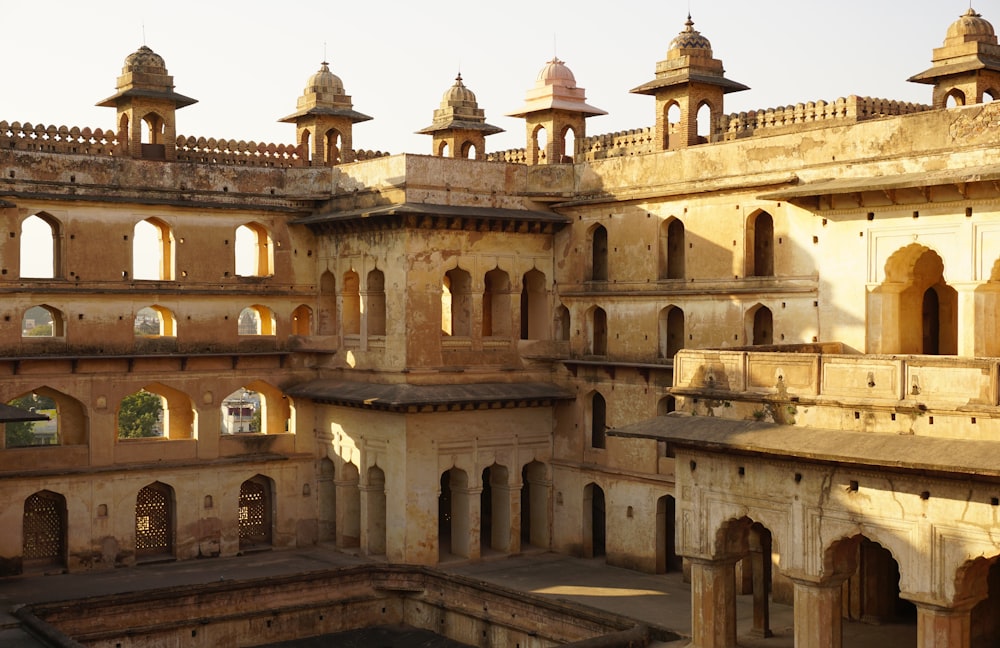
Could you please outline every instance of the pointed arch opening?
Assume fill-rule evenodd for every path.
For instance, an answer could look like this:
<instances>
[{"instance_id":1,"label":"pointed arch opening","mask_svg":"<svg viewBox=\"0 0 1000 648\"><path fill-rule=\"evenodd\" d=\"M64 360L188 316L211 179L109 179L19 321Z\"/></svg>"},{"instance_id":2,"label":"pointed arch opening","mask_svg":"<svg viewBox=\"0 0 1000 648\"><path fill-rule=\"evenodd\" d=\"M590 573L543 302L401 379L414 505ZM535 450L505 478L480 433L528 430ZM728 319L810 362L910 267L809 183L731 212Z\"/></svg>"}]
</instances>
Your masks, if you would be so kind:
<instances>
[{"instance_id":1,"label":"pointed arch opening","mask_svg":"<svg viewBox=\"0 0 1000 648\"><path fill-rule=\"evenodd\" d=\"M608 256L608 233L605 227L601 225L597 225L590 230L588 234L590 251L590 267L589 280L594 281L607 281L609 277Z\"/></svg>"},{"instance_id":2,"label":"pointed arch opening","mask_svg":"<svg viewBox=\"0 0 1000 648\"><path fill-rule=\"evenodd\" d=\"M659 227L658 244L658 278L662 280L685 278L685 228L683 222L676 218L671 217L662 222Z\"/></svg>"},{"instance_id":3,"label":"pointed arch opening","mask_svg":"<svg viewBox=\"0 0 1000 648\"><path fill-rule=\"evenodd\" d=\"M949 108L961 107L966 105L966 94L959 89L955 88L947 92L944 97L944 107Z\"/></svg>"},{"instance_id":4,"label":"pointed arch opening","mask_svg":"<svg viewBox=\"0 0 1000 648\"><path fill-rule=\"evenodd\" d=\"M551 484L545 464L537 461L532 461L522 468L521 478L522 482L520 502L521 545L522 549L529 546L537 548L548 549L550 544L549 504Z\"/></svg>"},{"instance_id":5,"label":"pointed arch opening","mask_svg":"<svg viewBox=\"0 0 1000 648\"><path fill-rule=\"evenodd\" d=\"M521 318L520 327L521 339L530 340L548 339L550 317L545 273L533 268L522 276L522 289L520 299L520 314Z\"/></svg>"},{"instance_id":6,"label":"pointed arch opening","mask_svg":"<svg viewBox=\"0 0 1000 648\"><path fill-rule=\"evenodd\" d=\"M482 471L482 489L480 495L480 531L481 555L490 551L506 553L510 551L512 538L512 527L510 497L510 489L508 485L508 468L495 463Z\"/></svg>"},{"instance_id":7,"label":"pointed arch opening","mask_svg":"<svg viewBox=\"0 0 1000 648\"><path fill-rule=\"evenodd\" d=\"M343 283L342 306L342 314L343 332L345 336L360 336L361 322L361 310L360 279L357 271L351 270L344 274Z\"/></svg>"},{"instance_id":8,"label":"pointed arch opening","mask_svg":"<svg viewBox=\"0 0 1000 648\"><path fill-rule=\"evenodd\" d=\"M558 341L569 342L571 334L571 321L569 309L565 305L561 304L556 308L555 321L556 338Z\"/></svg>"},{"instance_id":9,"label":"pointed arch opening","mask_svg":"<svg viewBox=\"0 0 1000 648\"><path fill-rule=\"evenodd\" d=\"M534 164L544 164L547 159L548 137L547 129L542 125L538 125L532 130L529 145L529 152L534 152L535 156Z\"/></svg>"},{"instance_id":10,"label":"pointed arch opening","mask_svg":"<svg viewBox=\"0 0 1000 648\"><path fill-rule=\"evenodd\" d=\"M238 226L235 233L234 259L235 265L235 275L245 277L263 277L274 276L274 246L272 238L267 228L259 223L251 222Z\"/></svg>"},{"instance_id":11,"label":"pointed arch opening","mask_svg":"<svg viewBox=\"0 0 1000 648\"><path fill-rule=\"evenodd\" d=\"M23 338L65 338L65 315L57 309L47 304L42 304L27 308L22 318L21 334Z\"/></svg>"},{"instance_id":12,"label":"pointed arch opening","mask_svg":"<svg viewBox=\"0 0 1000 648\"><path fill-rule=\"evenodd\" d=\"M61 232L59 220L43 212L39 212L24 219L21 223L19 254L20 262L19 274L21 278L30 278L49 279L61 276L60 261L60 248Z\"/></svg>"},{"instance_id":13,"label":"pointed arch opening","mask_svg":"<svg viewBox=\"0 0 1000 648\"><path fill-rule=\"evenodd\" d=\"M325 270L320 277L319 290L319 302L318 306L319 312L318 322L319 334L328 336L336 334L337 329L336 304L336 280L334 275L329 270Z\"/></svg>"},{"instance_id":14,"label":"pointed arch opening","mask_svg":"<svg viewBox=\"0 0 1000 648\"><path fill-rule=\"evenodd\" d=\"M277 388L261 380L247 383L224 398L220 407L221 413L220 431L224 434L257 433L266 434L279 434L288 432L294 428L291 420L293 412L290 400Z\"/></svg>"},{"instance_id":15,"label":"pointed arch opening","mask_svg":"<svg viewBox=\"0 0 1000 648\"><path fill-rule=\"evenodd\" d=\"M587 314L587 355L607 356L607 340L608 336L607 315L603 308L597 307L592 307Z\"/></svg>"},{"instance_id":16,"label":"pointed arch opening","mask_svg":"<svg viewBox=\"0 0 1000 648\"><path fill-rule=\"evenodd\" d=\"M301 304L292 312L291 319L291 323L292 335L299 336L309 336L313 334L313 311L307 304Z\"/></svg>"},{"instance_id":17,"label":"pointed arch opening","mask_svg":"<svg viewBox=\"0 0 1000 648\"><path fill-rule=\"evenodd\" d=\"M983 648L1000 645L1000 565L996 555L991 557L979 557L969 561L960 567L956 581L956 589L955 600L970 601L977 601L970 612L971 648Z\"/></svg>"},{"instance_id":18,"label":"pointed arch opening","mask_svg":"<svg viewBox=\"0 0 1000 648\"><path fill-rule=\"evenodd\" d=\"M175 536L175 499L173 487L158 481L141 488L137 495L135 510L135 548L137 561L150 561L173 557Z\"/></svg>"},{"instance_id":19,"label":"pointed arch opening","mask_svg":"<svg viewBox=\"0 0 1000 648\"><path fill-rule=\"evenodd\" d=\"M324 136L324 161L327 166L334 166L340 164L342 159L343 136L337 129L329 129Z\"/></svg>"},{"instance_id":20,"label":"pointed arch opening","mask_svg":"<svg viewBox=\"0 0 1000 648\"><path fill-rule=\"evenodd\" d=\"M756 304L746 313L746 337L753 346L773 345L773 318L772 311L767 307L760 304Z\"/></svg>"},{"instance_id":21,"label":"pointed arch opening","mask_svg":"<svg viewBox=\"0 0 1000 648\"><path fill-rule=\"evenodd\" d=\"M459 468L453 468L441 474L440 491L438 501L439 543L440 560L445 560L451 556L470 557L470 540L472 533L470 509L470 488L468 474Z\"/></svg>"},{"instance_id":22,"label":"pointed arch opening","mask_svg":"<svg viewBox=\"0 0 1000 648\"><path fill-rule=\"evenodd\" d=\"M136 314L133 325L133 330L136 337L148 338L167 337L176 337L176 319L171 310L165 307L156 304L139 309Z\"/></svg>"},{"instance_id":23,"label":"pointed arch opening","mask_svg":"<svg viewBox=\"0 0 1000 648\"><path fill-rule=\"evenodd\" d=\"M460 267L456 267L446 273L442 285L442 334L458 337L471 337L472 313L472 286L471 275Z\"/></svg>"},{"instance_id":24,"label":"pointed arch opening","mask_svg":"<svg viewBox=\"0 0 1000 648\"><path fill-rule=\"evenodd\" d=\"M843 619L872 624L899 624L897 639L892 645L903 645L911 634L905 627L915 625L917 616L914 604L900 596L900 566L892 552L886 547L874 540L860 534L849 538L842 538L833 543L826 551L824 561L835 573L849 575L843 587Z\"/></svg>"},{"instance_id":25,"label":"pointed arch opening","mask_svg":"<svg viewBox=\"0 0 1000 648\"><path fill-rule=\"evenodd\" d=\"M583 502L583 558L597 558L606 556L606 505L604 489L594 483L589 483L584 487Z\"/></svg>"},{"instance_id":26,"label":"pointed arch opening","mask_svg":"<svg viewBox=\"0 0 1000 648\"><path fill-rule=\"evenodd\" d=\"M465 141L461 144L460 151L460 157L464 159L478 159L479 153L476 144L471 141Z\"/></svg>"},{"instance_id":27,"label":"pointed arch opening","mask_svg":"<svg viewBox=\"0 0 1000 648\"><path fill-rule=\"evenodd\" d=\"M663 108L663 113L662 117L664 125L663 132L663 140L662 145L664 150L686 146L686 142L681 142L681 127L682 111L679 104L675 101L669 101Z\"/></svg>"},{"instance_id":28,"label":"pointed arch opening","mask_svg":"<svg viewBox=\"0 0 1000 648\"><path fill-rule=\"evenodd\" d=\"M590 448L604 449L606 447L607 417L607 410L606 401L602 394L598 392L593 392L589 398L587 410L587 420L589 424L590 440Z\"/></svg>"},{"instance_id":29,"label":"pointed arch opening","mask_svg":"<svg viewBox=\"0 0 1000 648\"><path fill-rule=\"evenodd\" d=\"M681 308L674 306L668 306L660 311L658 317L658 356L662 359L672 360L675 354L684 347L685 337L684 325L684 313Z\"/></svg>"},{"instance_id":30,"label":"pointed arch opening","mask_svg":"<svg viewBox=\"0 0 1000 648\"><path fill-rule=\"evenodd\" d=\"M117 436L119 440L150 438L183 439L195 438L196 420L197 415L190 398L183 392L159 383L150 383L137 392L124 397L119 404L117 414Z\"/></svg>"},{"instance_id":31,"label":"pointed arch opening","mask_svg":"<svg viewBox=\"0 0 1000 648\"><path fill-rule=\"evenodd\" d=\"M894 252L885 263L885 281L869 295L870 311L874 314L869 323L869 332L874 326L879 329L872 338L879 340L880 352L887 353L953 355L958 354L958 293L946 282L944 260L937 252L919 244L911 244Z\"/></svg>"},{"instance_id":32,"label":"pointed arch opening","mask_svg":"<svg viewBox=\"0 0 1000 648\"><path fill-rule=\"evenodd\" d=\"M487 337L509 337L511 325L510 301L511 285L508 273L498 268L487 272L484 278L484 288L482 310L482 336Z\"/></svg>"},{"instance_id":33,"label":"pointed arch opening","mask_svg":"<svg viewBox=\"0 0 1000 648\"><path fill-rule=\"evenodd\" d=\"M8 422L5 427L5 448L47 445L86 445L89 441L89 425L86 410L81 402L68 395L46 386L42 386L11 399L7 404L25 410L48 417L48 421Z\"/></svg>"},{"instance_id":34,"label":"pointed arch opening","mask_svg":"<svg viewBox=\"0 0 1000 648\"><path fill-rule=\"evenodd\" d=\"M174 280L175 250L174 236L171 227L163 220L156 218L148 218L137 223L133 228L132 265L132 277L137 280L170 281Z\"/></svg>"},{"instance_id":35,"label":"pointed arch opening","mask_svg":"<svg viewBox=\"0 0 1000 648\"><path fill-rule=\"evenodd\" d=\"M351 548L360 547L361 531L361 505L360 472L355 464L348 462L343 465L341 480L337 482L337 523L336 527L337 537L337 547L342 548Z\"/></svg>"},{"instance_id":36,"label":"pointed arch opening","mask_svg":"<svg viewBox=\"0 0 1000 648\"><path fill-rule=\"evenodd\" d=\"M271 547L273 537L274 509L274 482L269 478L259 474L241 483L238 506L239 547L241 552L267 549Z\"/></svg>"},{"instance_id":37,"label":"pointed arch opening","mask_svg":"<svg viewBox=\"0 0 1000 648\"><path fill-rule=\"evenodd\" d=\"M318 508L318 539L322 542L336 541L337 499L336 473L334 462L327 458L320 459L317 472Z\"/></svg>"},{"instance_id":38,"label":"pointed arch opening","mask_svg":"<svg viewBox=\"0 0 1000 648\"><path fill-rule=\"evenodd\" d=\"M385 555L387 546L387 513L386 476L384 471L376 465L368 468L366 498L367 555Z\"/></svg>"},{"instance_id":39,"label":"pointed arch opening","mask_svg":"<svg viewBox=\"0 0 1000 648\"><path fill-rule=\"evenodd\" d=\"M747 222L747 242L746 246L747 260L747 266L746 275L756 277L771 277L775 275L774 254L774 225L772 216L767 211L761 211L752 215Z\"/></svg>"},{"instance_id":40,"label":"pointed arch opening","mask_svg":"<svg viewBox=\"0 0 1000 648\"><path fill-rule=\"evenodd\" d=\"M576 130L570 125L566 125L559 134L558 139L554 142L559 163L573 164L576 153L576 141L577 135Z\"/></svg>"},{"instance_id":41,"label":"pointed arch opening","mask_svg":"<svg viewBox=\"0 0 1000 648\"><path fill-rule=\"evenodd\" d=\"M370 271L367 276L366 285L365 306L367 335L372 336L386 336L386 306L385 277L383 272L377 268Z\"/></svg>"},{"instance_id":42,"label":"pointed arch opening","mask_svg":"<svg viewBox=\"0 0 1000 648\"><path fill-rule=\"evenodd\" d=\"M238 335L243 336L272 336L276 335L276 326L274 314L267 306L256 304L243 309L240 313L238 319Z\"/></svg>"},{"instance_id":43,"label":"pointed arch opening","mask_svg":"<svg viewBox=\"0 0 1000 648\"><path fill-rule=\"evenodd\" d=\"M22 572L46 571L56 568L66 568L67 534L67 509L65 496L48 490L42 490L31 495L25 499L23 508L22 543Z\"/></svg>"}]
</instances>

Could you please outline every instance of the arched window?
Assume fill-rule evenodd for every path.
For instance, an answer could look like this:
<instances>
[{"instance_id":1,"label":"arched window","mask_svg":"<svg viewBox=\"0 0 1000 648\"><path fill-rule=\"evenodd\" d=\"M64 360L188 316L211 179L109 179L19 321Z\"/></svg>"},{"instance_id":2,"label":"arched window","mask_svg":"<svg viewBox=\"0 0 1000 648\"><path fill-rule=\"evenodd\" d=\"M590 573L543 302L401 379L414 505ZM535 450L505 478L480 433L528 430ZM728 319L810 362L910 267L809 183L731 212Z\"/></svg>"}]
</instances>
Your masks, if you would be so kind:
<instances>
[{"instance_id":1,"label":"arched window","mask_svg":"<svg viewBox=\"0 0 1000 648\"><path fill-rule=\"evenodd\" d=\"M273 480L259 474L241 483L238 507L239 539L239 547L241 551L265 548L270 547L272 540L273 514Z\"/></svg>"},{"instance_id":2,"label":"arched window","mask_svg":"<svg viewBox=\"0 0 1000 648\"><path fill-rule=\"evenodd\" d=\"M342 312L343 330L344 335L351 335L356 336L360 334L361 318L360 281L358 273L352 270L345 273L343 286L342 301L343 308Z\"/></svg>"},{"instance_id":3,"label":"arched window","mask_svg":"<svg viewBox=\"0 0 1000 648\"><path fill-rule=\"evenodd\" d=\"M712 118L712 106L707 102L703 102L699 105L696 116L697 143L701 144L711 142Z\"/></svg>"},{"instance_id":4,"label":"arched window","mask_svg":"<svg viewBox=\"0 0 1000 648\"><path fill-rule=\"evenodd\" d=\"M23 510L23 534L22 551L23 571L66 566L67 527L67 512L65 496L46 490L33 493L25 500Z\"/></svg>"},{"instance_id":5,"label":"arched window","mask_svg":"<svg viewBox=\"0 0 1000 648\"><path fill-rule=\"evenodd\" d=\"M142 116L140 124L140 150L142 159L161 160L165 159L165 140L166 124L162 116L154 112L150 112Z\"/></svg>"},{"instance_id":6,"label":"arched window","mask_svg":"<svg viewBox=\"0 0 1000 648\"><path fill-rule=\"evenodd\" d=\"M243 336L274 336L276 333L275 326L275 319L272 311L265 306L259 305L253 305L242 310L238 318L238 335Z\"/></svg>"},{"instance_id":7,"label":"arched window","mask_svg":"<svg viewBox=\"0 0 1000 648\"><path fill-rule=\"evenodd\" d=\"M589 558L600 557L606 555L606 504L604 490L595 483L589 483L584 488L582 517L583 521L583 556Z\"/></svg>"},{"instance_id":8,"label":"arched window","mask_svg":"<svg viewBox=\"0 0 1000 648\"><path fill-rule=\"evenodd\" d=\"M685 275L685 228L683 222L676 218L670 218L661 223L659 231L658 279L683 279Z\"/></svg>"},{"instance_id":9,"label":"arched window","mask_svg":"<svg viewBox=\"0 0 1000 648\"><path fill-rule=\"evenodd\" d=\"M160 482L154 482L141 489L137 495L135 513L135 528L136 556L141 559L153 559L173 555L174 532L174 493L171 487Z\"/></svg>"},{"instance_id":10,"label":"arched window","mask_svg":"<svg viewBox=\"0 0 1000 648\"><path fill-rule=\"evenodd\" d=\"M270 234L264 226L257 223L248 223L238 227L235 234L235 275L242 276L265 277L274 275L273 264L273 244Z\"/></svg>"},{"instance_id":11,"label":"arched window","mask_svg":"<svg viewBox=\"0 0 1000 648\"><path fill-rule=\"evenodd\" d=\"M545 163L547 156L546 150L548 143L547 131L543 125L537 125L532 133L529 149L535 152L535 159L533 163L539 164ZM532 162L529 158L529 164Z\"/></svg>"},{"instance_id":12,"label":"arched window","mask_svg":"<svg viewBox=\"0 0 1000 648\"><path fill-rule=\"evenodd\" d=\"M926 246L913 243L894 252L885 263L885 280L872 294L878 301L869 300L869 336L877 340L876 352L913 354L954 355L958 353L959 335L959 300L957 290L948 284L945 274L945 262L941 255ZM996 348L993 333L995 329L987 323L976 335L985 338L986 351ZM996 282L996 264L990 282ZM992 302L986 302L987 312Z\"/></svg>"},{"instance_id":13,"label":"arched window","mask_svg":"<svg viewBox=\"0 0 1000 648\"><path fill-rule=\"evenodd\" d=\"M373 269L368 274L366 284L367 289L366 296L367 331L369 336L386 336L386 305L385 282L384 274L381 270Z\"/></svg>"},{"instance_id":14,"label":"arched window","mask_svg":"<svg viewBox=\"0 0 1000 648\"><path fill-rule=\"evenodd\" d=\"M386 501L385 483L386 479L385 472L377 466L373 466L368 469L366 497L367 528L366 539L366 551L368 555L382 555L386 554L387 530Z\"/></svg>"},{"instance_id":15,"label":"arched window","mask_svg":"<svg viewBox=\"0 0 1000 648\"><path fill-rule=\"evenodd\" d=\"M139 222L135 225L133 235L133 264L132 277L137 280L152 280L169 281L174 279L174 238L170 228L164 221L156 218L150 218Z\"/></svg>"},{"instance_id":16,"label":"arched window","mask_svg":"<svg viewBox=\"0 0 1000 648\"><path fill-rule=\"evenodd\" d=\"M442 300L442 327L445 334L460 337L469 337L471 333L472 311L471 276L468 272L456 267L446 273L443 283Z\"/></svg>"},{"instance_id":17,"label":"arched window","mask_svg":"<svg viewBox=\"0 0 1000 648\"><path fill-rule=\"evenodd\" d=\"M998 97L1000 97L1000 92L993 88L983 90L982 103L990 103L997 100Z\"/></svg>"},{"instance_id":18,"label":"arched window","mask_svg":"<svg viewBox=\"0 0 1000 648\"><path fill-rule=\"evenodd\" d=\"M664 416L671 412L675 411L676 405L675 397L668 395L660 399L657 403L657 416Z\"/></svg>"},{"instance_id":19,"label":"arched window","mask_svg":"<svg viewBox=\"0 0 1000 648\"><path fill-rule=\"evenodd\" d=\"M682 309L671 306L660 311L658 319L658 357L665 359L672 359L676 353L684 347L684 313Z\"/></svg>"},{"instance_id":20,"label":"arched window","mask_svg":"<svg viewBox=\"0 0 1000 648\"><path fill-rule=\"evenodd\" d=\"M569 341L571 332L571 324L570 313L568 309L565 305L560 304L557 308L555 319L557 340L562 341Z\"/></svg>"},{"instance_id":21,"label":"arched window","mask_svg":"<svg viewBox=\"0 0 1000 648\"><path fill-rule=\"evenodd\" d=\"M142 308L138 311L134 320L134 333L136 337L176 337L176 319L170 310L157 304Z\"/></svg>"},{"instance_id":22,"label":"arched window","mask_svg":"<svg viewBox=\"0 0 1000 648\"><path fill-rule=\"evenodd\" d=\"M663 146L664 150L686 146L687 142L682 142L680 136L681 132L680 123L682 115L680 106L677 102L672 101L664 106L664 139Z\"/></svg>"},{"instance_id":23,"label":"arched window","mask_svg":"<svg viewBox=\"0 0 1000 648\"><path fill-rule=\"evenodd\" d=\"M301 304L292 312L292 335L301 336L307 336L312 335L312 309L305 304Z\"/></svg>"},{"instance_id":24,"label":"arched window","mask_svg":"<svg viewBox=\"0 0 1000 648\"><path fill-rule=\"evenodd\" d=\"M449 147L448 143L446 141L442 141L438 143L437 151L437 155L441 157L448 157Z\"/></svg>"},{"instance_id":25,"label":"arched window","mask_svg":"<svg viewBox=\"0 0 1000 648\"><path fill-rule=\"evenodd\" d=\"M485 274L482 310L482 336L487 337L508 337L510 333L511 318L510 309L510 281L509 276L504 270L495 269Z\"/></svg>"},{"instance_id":26,"label":"arched window","mask_svg":"<svg viewBox=\"0 0 1000 648\"><path fill-rule=\"evenodd\" d=\"M328 167L338 165L341 161L341 157L342 137L340 132L335 129L329 129L325 135L325 144L324 149L325 163Z\"/></svg>"},{"instance_id":27,"label":"arched window","mask_svg":"<svg viewBox=\"0 0 1000 648\"><path fill-rule=\"evenodd\" d=\"M311 132L306 129L301 132L299 145L301 158L307 162L312 160L311 147ZM319 162L317 160L312 162Z\"/></svg>"},{"instance_id":28,"label":"arched window","mask_svg":"<svg viewBox=\"0 0 1000 648\"><path fill-rule=\"evenodd\" d=\"M336 309L336 280L333 274L328 270L323 272L320 278L319 295L319 334L328 336L336 333L337 324Z\"/></svg>"},{"instance_id":29,"label":"arched window","mask_svg":"<svg viewBox=\"0 0 1000 648\"><path fill-rule=\"evenodd\" d=\"M749 219L747 231L748 237L747 251L749 256L748 275L758 277L769 277L774 276L774 254L773 241L774 233L773 220L770 214L766 212L759 212Z\"/></svg>"},{"instance_id":30,"label":"arched window","mask_svg":"<svg viewBox=\"0 0 1000 648\"><path fill-rule=\"evenodd\" d=\"M160 383L152 383L145 386L141 390L123 398L119 405L117 416L118 439L156 438L185 439L195 438L196 414L191 400L185 393Z\"/></svg>"},{"instance_id":31,"label":"arched window","mask_svg":"<svg viewBox=\"0 0 1000 648\"><path fill-rule=\"evenodd\" d=\"M460 153L460 157L464 159L477 159L478 153L476 146L473 142L467 141L461 145Z\"/></svg>"},{"instance_id":32,"label":"arched window","mask_svg":"<svg viewBox=\"0 0 1000 648\"><path fill-rule=\"evenodd\" d=\"M22 338L65 338L65 317L60 311L50 306L43 304L28 308L22 319Z\"/></svg>"},{"instance_id":33,"label":"arched window","mask_svg":"<svg viewBox=\"0 0 1000 648\"><path fill-rule=\"evenodd\" d=\"M749 323L752 327L750 337L752 345L769 345L773 344L773 322L772 313L770 309L762 305L758 305L752 309L748 313L750 321Z\"/></svg>"},{"instance_id":34,"label":"arched window","mask_svg":"<svg viewBox=\"0 0 1000 648\"><path fill-rule=\"evenodd\" d=\"M47 214L41 213L27 217L21 224L20 245L20 278L55 278L61 276L59 246L60 233L59 222Z\"/></svg>"},{"instance_id":35,"label":"arched window","mask_svg":"<svg viewBox=\"0 0 1000 648\"><path fill-rule=\"evenodd\" d=\"M590 423L590 444L592 448L606 448L606 433L607 429L606 418L606 402L603 396L599 392L594 392L591 396L589 405Z\"/></svg>"},{"instance_id":36,"label":"arched window","mask_svg":"<svg viewBox=\"0 0 1000 648\"><path fill-rule=\"evenodd\" d=\"M949 108L965 106L966 104L966 97L964 92L956 88L948 92L945 96L945 107Z\"/></svg>"},{"instance_id":37,"label":"arched window","mask_svg":"<svg viewBox=\"0 0 1000 648\"><path fill-rule=\"evenodd\" d=\"M590 231L591 269L590 280L595 281L608 281L608 234L606 229L602 225L598 225Z\"/></svg>"},{"instance_id":38,"label":"arched window","mask_svg":"<svg viewBox=\"0 0 1000 648\"><path fill-rule=\"evenodd\" d=\"M224 398L221 405L221 420L220 429L223 434L255 433L270 434L286 433L294 429L291 419L292 415L291 400L283 395L280 390L263 381L258 380L246 384Z\"/></svg>"},{"instance_id":39,"label":"arched window","mask_svg":"<svg viewBox=\"0 0 1000 648\"><path fill-rule=\"evenodd\" d=\"M559 156L558 163L573 163L575 158L576 136L575 130L570 126L567 125L560 134L559 140L556 144Z\"/></svg>"},{"instance_id":40,"label":"arched window","mask_svg":"<svg viewBox=\"0 0 1000 648\"><path fill-rule=\"evenodd\" d=\"M608 335L607 324L607 316L605 311L599 307L594 307L588 312L587 329L587 354L602 356L607 355L607 339Z\"/></svg>"},{"instance_id":41,"label":"arched window","mask_svg":"<svg viewBox=\"0 0 1000 648\"><path fill-rule=\"evenodd\" d=\"M534 268L522 276L522 289L520 302L521 316L521 339L541 340L549 338L549 309L546 279L545 274Z\"/></svg>"},{"instance_id":42,"label":"arched window","mask_svg":"<svg viewBox=\"0 0 1000 648\"><path fill-rule=\"evenodd\" d=\"M5 438L5 447L18 447L44 445L84 445L88 443L88 422L83 405L77 400L63 393L48 387L40 387L32 391L25 393L9 401L8 405L40 415L47 416L49 420L6 423Z\"/></svg>"}]
</instances>

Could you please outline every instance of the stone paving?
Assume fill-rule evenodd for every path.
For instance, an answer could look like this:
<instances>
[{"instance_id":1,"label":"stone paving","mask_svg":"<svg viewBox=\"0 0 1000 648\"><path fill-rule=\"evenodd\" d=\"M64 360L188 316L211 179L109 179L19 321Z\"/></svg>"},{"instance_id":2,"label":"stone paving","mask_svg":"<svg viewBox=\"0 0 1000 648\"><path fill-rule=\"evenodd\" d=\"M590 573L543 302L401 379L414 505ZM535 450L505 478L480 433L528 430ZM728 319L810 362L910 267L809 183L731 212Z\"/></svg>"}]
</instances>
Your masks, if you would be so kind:
<instances>
[{"instance_id":1,"label":"stone paving","mask_svg":"<svg viewBox=\"0 0 1000 648\"><path fill-rule=\"evenodd\" d=\"M444 571L522 591L602 609L689 637L691 628L690 590L678 574L652 575L608 566L601 560L576 558L545 552L513 557L501 557L474 563L449 562L440 567ZM363 559L322 546L305 549L258 553L239 557L154 564L94 573L24 576L0 579L0 648L42 648L46 645L22 632L10 610L18 604L65 600L180 585L291 574L361 564ZM762 638L747 635L752 623L752 604L750 596L738 597L739 644L747 648L793 648L792 607L774 604L770 612L774 637ZM916 625L873 625L844 623L844 645L853 648L878 648L916 645ZM681 648L688 640L653 643L657 647Z\"/></svg>"}]
</instances>

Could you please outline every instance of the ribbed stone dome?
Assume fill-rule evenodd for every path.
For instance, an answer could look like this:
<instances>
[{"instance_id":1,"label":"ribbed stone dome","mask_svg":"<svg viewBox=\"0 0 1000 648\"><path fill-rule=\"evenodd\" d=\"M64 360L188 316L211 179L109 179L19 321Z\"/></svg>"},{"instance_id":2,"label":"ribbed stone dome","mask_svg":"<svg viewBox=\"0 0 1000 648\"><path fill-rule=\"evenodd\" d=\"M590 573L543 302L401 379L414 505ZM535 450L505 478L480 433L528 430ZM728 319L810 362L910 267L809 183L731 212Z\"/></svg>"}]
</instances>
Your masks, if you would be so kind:
<instances>
[{"instance_id":1,"label":"ribbed stone dome","mask_svg":"<svg viewBox=\"0 0 1000 648\"><path fill-rule=\"evenodd\" d=\"M125 60L123 72L140 72L165 73L165 63L162 57L157 54L147 46L143 45L139 49L128 56Z\"/></svg>"},{"instance_id":2,"label":"ribbed stone dome","mask_svg":"<svg viewBox=\"0 0 1000 648\"><path fill-rule=\"evenodd\" d=\"M475 94L463 84L461 73L456 76L455 83L443 94L442 103L452 105L464 103L476 104L477 100Z\"/></svg>"},{"instance_id":3,"label":"ribbed stone dome","mask_svg":"<svg viewBox=\"0 0 1000 648\"><path fill-rule=\"evenodd\" d=\"M691 49L706 50L710 53L712 48L710 41L699 32L693 28L694 24L689 14L683 30L671 42L668 49L672 50Z\"/></svg>"},{"instance_id":4,"label":"ribbed stone dome","mask_svg":"<svg viewBox=\"0 0 1000 648\"><path fill-rule=\"evenodd\" d=\"M333 94L341 95L345 94L342 80L330 71L328 62L325 61L321 63L321 68L309 78L306 88L306 92L327 92Z\"/></svg>"},{"instance_id":5,"label":"ribbed stone dome","mask_svg":"<svg viewBox=\"0 0 1000 648\"><path fill-rule=\"evenodd\" d=\"M566 66L564 62L555 57L542 68L537 77L537 81L541 82L547 85L561 85L567 87L575 87L576 82L575 77L570 69Z\"/></svg>"},{"instance_id":6,"label":"ribbed stone dome","mask_svg":"<svg viewBox=\"0 0 1000 648\"><path fill-rule=\"evenodd\" d=\"M947 44L957 42L979 42L996 43L996 36L995 31L991 23L982 18L980 14L970 7L967 12L949 26L945 42Z\"/></svg>"}]
</instances>

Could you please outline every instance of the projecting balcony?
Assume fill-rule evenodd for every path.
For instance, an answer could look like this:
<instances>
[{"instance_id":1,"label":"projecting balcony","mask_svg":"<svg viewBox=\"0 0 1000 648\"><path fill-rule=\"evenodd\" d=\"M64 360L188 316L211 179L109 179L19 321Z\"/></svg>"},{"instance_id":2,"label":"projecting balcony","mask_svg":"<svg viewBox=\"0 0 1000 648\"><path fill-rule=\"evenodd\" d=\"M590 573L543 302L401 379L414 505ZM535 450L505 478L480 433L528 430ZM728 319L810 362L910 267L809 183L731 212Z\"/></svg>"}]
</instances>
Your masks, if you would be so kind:
<instances>
[{"instance_id":1,"label":"projecting balcony","mask_svg":"<svg viewBox=\"0 0 1000 648\"><path fill-rule=\"evenodd\" d=\"M681 350L674 359L674 395L696 397L700 394L749 400L767 398L780 398L795 402L852 407L910 408L921 412L929 410L956 411L1000 415L1000 358L974 358L954 356L910 355L869 355L845 352L842 345L835 343L768 347L764 350L746 349Z\"/></svg>"}]
</instances>

